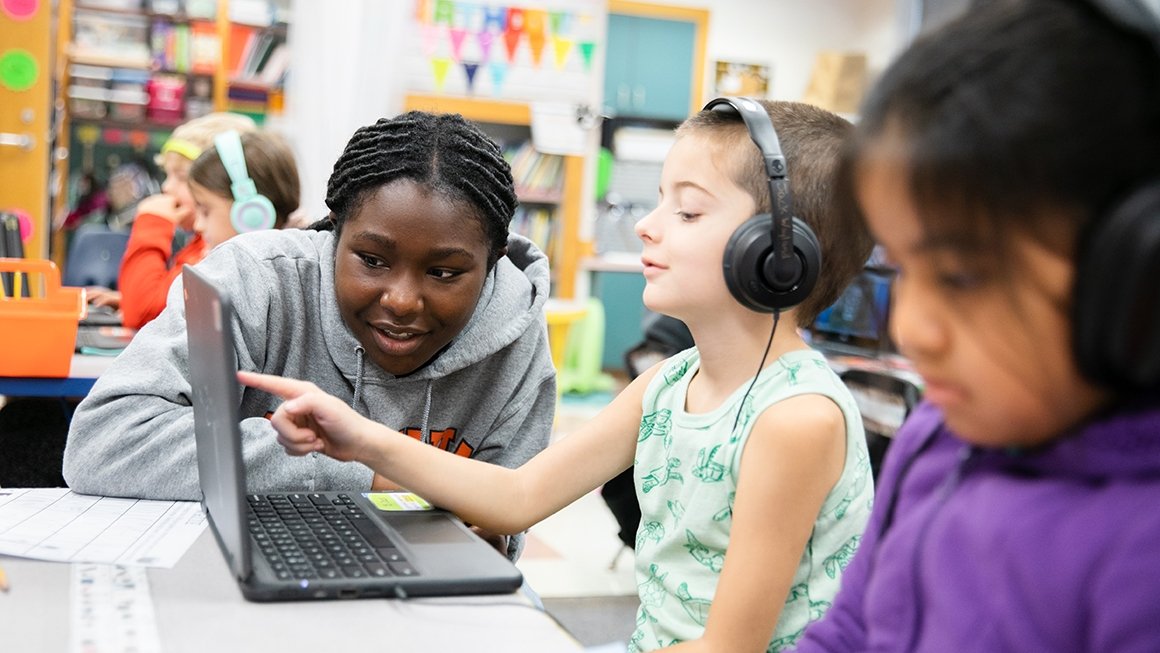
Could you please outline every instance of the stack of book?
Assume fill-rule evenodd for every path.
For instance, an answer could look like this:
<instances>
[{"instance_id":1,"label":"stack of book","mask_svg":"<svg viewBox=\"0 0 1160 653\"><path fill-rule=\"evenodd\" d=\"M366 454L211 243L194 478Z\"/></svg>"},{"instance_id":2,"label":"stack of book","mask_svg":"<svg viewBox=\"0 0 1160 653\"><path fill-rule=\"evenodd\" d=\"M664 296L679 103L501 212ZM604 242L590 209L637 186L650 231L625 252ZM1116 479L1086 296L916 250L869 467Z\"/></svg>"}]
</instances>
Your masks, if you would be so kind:
<instances>
[{"instance_id":1,"label":"stack of book","mask_svg":"<svg viewBox=\"0 0 1160 653\"><path fill-rule=\"evenodd\" d=\"M521 204L517 209L513 217L510 228L514 232L524 236L533 241L539 248L550 256L556 246L556 235L554 227L553 212L550 207L542 205L525 205Z\"/></svg>"},{"instance_id":2,"label":"stack of book","mask_svg":"<svg viewBox=\"0 0 1160 653\"><path fill-rule=\"evenodd\" d=\"M70 54L71 60L87 63L134 68L146 68L150 66L149 27L147 19L142 16L117 14L77 9L74 14L74 34Z\"/></svg>"},{"instance_id":3,"label":"stack of book","mask_svg":"<svg viewBox=\"0 0 1160 653\"><path fill-rule=\"evenodd\" d=\"M280 87L283 83L289 64L290 53L286 44L285 33L277 28L265 28L236 23L231 25L231 30L225 64L227 74L231 79L273 87Z\"/></svg>"},{"instance_id":4,"label":"stack of book","mask_svg":"<svg viewBox=\"0 0 1160 653\"><path fill-rule=\"evenodd\" d=\"M511 166L516 188L522 202L532 202L555 203L559 201L563 169L563 157L558 155L544 154L537 151L530 141L525 141L517 147L506 150L505 155Z\"/></svg>"},{"instance_id":5,"label":"stack of book","mask_svg":"<svg viewBox=\"0 0 1160 653\"><path fill-rule=\"evenodd\" d=\"M216 32L216 26L210 22L196 21L188 23L176 23L159 18L153 20L151 34L151 50L153 67L159 71L213 75L217 66L220 48L220 41Z\"/></svg>"}]
</instances>

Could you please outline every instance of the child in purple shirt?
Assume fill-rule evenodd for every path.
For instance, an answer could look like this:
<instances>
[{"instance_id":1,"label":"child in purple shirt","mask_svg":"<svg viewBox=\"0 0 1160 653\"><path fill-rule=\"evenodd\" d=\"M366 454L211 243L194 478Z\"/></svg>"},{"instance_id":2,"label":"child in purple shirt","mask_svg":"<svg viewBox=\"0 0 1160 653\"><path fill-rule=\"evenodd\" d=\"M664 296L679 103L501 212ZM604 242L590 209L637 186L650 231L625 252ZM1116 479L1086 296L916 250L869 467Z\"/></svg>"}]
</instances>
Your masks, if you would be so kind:
<instances>
[{"instance_id":1,"label":"child in purple shirt","mask_svg":"<svg viewBox=\"0 0 1160 653\"><path fill-rule=\"evenodd\" d=\"M1098 2L1026 0L982 3L936 33L918 39L885 73L868 100L847 157L847 179L870 229L899 270L892 317L893 336L925 380L925 400L897 436L883 468L871 521L831 610L806 631L798 651L1160 651L1160 267L1160 24L1133 0Z\"/></svg>"}]
</instances>

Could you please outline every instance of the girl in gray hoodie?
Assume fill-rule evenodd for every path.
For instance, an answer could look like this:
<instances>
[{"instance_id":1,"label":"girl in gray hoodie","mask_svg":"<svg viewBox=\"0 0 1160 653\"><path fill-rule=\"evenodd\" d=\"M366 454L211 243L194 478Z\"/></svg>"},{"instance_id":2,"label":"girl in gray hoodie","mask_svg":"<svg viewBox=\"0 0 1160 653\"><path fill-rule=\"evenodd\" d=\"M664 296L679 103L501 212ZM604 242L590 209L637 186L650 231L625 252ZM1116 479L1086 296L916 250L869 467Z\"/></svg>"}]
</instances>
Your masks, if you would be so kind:
<instances>
[{"instance_id":1,"label":"girl in gray hoodie","mask_svg":"<svg viewBox=\"0 0 1160 653\"><path fill-rule=\"evenodd\" d=\"M311 381L367 417L444 450L515 468L547 446L557 394L543 312L549 293L549 260L529 240L507 232L517 202L510 168L496 144L462 116L411 112L358 129L335 164L327 189L328 216L309 229L246 233L224 242L196 266L232 296L239 320L232 325L239 368ZM71 489L79 493L155 499L197 500L199 496L184 310L180 276L170 289L166 310L137 334L131 344L99 379L72 418L62 472ZM247 387L239 398L248 486L252 492L386 489L393 485L362 464L338 462L326 456L290 457L278 446L268 419L281 400Z\"/></svg>"}]
</instances>

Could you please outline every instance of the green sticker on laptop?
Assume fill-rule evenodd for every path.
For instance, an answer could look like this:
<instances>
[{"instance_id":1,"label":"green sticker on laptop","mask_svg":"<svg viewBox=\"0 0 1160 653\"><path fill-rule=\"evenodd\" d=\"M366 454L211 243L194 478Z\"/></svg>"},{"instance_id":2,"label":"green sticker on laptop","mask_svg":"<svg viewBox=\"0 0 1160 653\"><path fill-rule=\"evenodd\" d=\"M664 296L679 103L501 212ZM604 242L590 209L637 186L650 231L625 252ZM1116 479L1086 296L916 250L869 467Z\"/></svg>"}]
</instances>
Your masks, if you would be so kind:
<instances>
[{"instance_id":1,"label":"green sticker on laptop","mask_svg":"<svg viewBox=\"0 0 1160 653\"><path fill-rule=\"evenodd\" d=\"M364 493L365 497L378 509L384 511L427 511L432 510L433 506L421 497L411 492L396 491L394 492L384 492Z\"/></svg>"}]
</instances>

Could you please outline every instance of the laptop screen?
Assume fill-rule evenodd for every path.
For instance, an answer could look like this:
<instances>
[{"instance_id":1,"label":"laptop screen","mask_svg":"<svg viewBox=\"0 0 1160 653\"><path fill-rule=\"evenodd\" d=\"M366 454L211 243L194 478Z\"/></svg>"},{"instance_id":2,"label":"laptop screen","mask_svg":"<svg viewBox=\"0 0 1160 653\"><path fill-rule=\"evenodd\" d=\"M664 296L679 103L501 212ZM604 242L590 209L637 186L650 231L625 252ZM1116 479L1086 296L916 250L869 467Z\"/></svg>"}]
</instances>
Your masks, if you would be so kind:
<instances>
[{"instance_id":1,"label":"laptop screen","mask_svg":"<svg viewBox=\"0 0 1160 653\"><path fill-rule=\"evenodd\" d=\"M878 353L893 352L887 328L889 318L891 283L894 275L892 271L886 268L867 266L846 289L835 303L820 313L810 329L814 344L839 343Z\"/></svg>"},{"instance_id":2,"label":"laptop screen","mask_svg":"<svg viewBox=\"0 0 1160 653\"><path fill-rule=\"evenodd\" d=\"M228 297L222 294L194 268L185 265L182 276L187 326L190 372L199 476L204 508L223 549L232 572L241 580L250 576L249 534L245 526L245 478L238 404L241 391L236 376L237 363L231 328L232 310Z\"/></svg>"}]
</instances>

